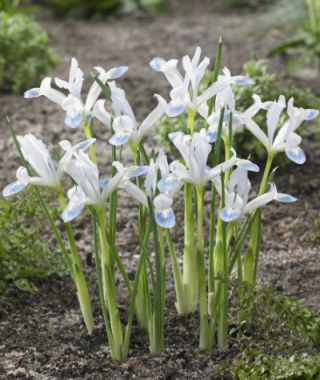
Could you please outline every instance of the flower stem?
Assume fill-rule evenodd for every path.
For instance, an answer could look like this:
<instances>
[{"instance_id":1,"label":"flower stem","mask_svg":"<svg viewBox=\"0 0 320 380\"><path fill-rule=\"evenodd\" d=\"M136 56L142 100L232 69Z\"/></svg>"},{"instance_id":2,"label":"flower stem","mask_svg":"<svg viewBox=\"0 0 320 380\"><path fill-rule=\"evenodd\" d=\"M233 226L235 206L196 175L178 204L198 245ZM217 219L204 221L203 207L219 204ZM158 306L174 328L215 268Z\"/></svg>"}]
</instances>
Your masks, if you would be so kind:
<instances>
[{"instance_id":1,"label":"flower stem","mask_svg":"<svg viewBox=\"0 0 320 380\"><path fill-rule=\"evenodd\" d=\"M93 134L91 129L90 124L85 122L83 125L83 128L86 138L89 139L93 138ZM94 144L91 144L89 148L90 150L91 160L92 158L93 163L97 164L97 160L96 153L95 149Z\"/></svg>"},{"instance_id":2,"label":"flower stem","mask_svg":"<svg viewBox=\"0 0 320 380\"><path fill-rule=\"evenodd\" d=\"M89 334L92 334L93 329L94 325L91 305L89 293L86 280L81 267L81 264L77 249L73 231L72 227L70 222L64 224L65 225L70 246L71 255L72 259L72 263L74 274L74 281L76 286L78 299L83 317ZM66 206L65 198L63 192L60 187L57 191L58 197L63 211Z\"/></svg>"}]
</instances>

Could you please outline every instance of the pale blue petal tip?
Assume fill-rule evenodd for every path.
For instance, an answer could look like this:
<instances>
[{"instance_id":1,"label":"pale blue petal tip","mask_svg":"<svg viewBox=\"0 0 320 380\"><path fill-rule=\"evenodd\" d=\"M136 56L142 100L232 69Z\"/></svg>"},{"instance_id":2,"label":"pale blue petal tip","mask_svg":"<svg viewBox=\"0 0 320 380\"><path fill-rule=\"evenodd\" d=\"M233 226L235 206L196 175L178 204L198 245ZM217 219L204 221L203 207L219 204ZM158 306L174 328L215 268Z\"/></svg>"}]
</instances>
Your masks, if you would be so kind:
<instances>
[{"instance_id":1,"label":"pale blue petal tip","mask_svg":"<svg viewBox=\"0 0 320 380\"><path fill-rule=\"evenodd\" d=\"M168 104L165 108L165 112L168 117L175 117L179 115L185 111L185 107L184 106L176 105L172 105Z\"/></svg>"},{"instance_id":2,"label":"pale blue petal tip","mask_svg":"<svg viewBox=\"0 0 320 380\"><path fill-rule=\"evenodd\" d=\"M77 144L77 150L83 150L83 151L89 148L95 141L95 139L89 139L87 140L86 140Z\"/></svg>"},{"instance_id":3,"label":"pale blue petal tip","mask_svg":"<svg viewBox=\"0 0 320 380\"><path fill-rule=\"evenodd\" d=\"M33 98L37 98L37 97L41 96L40 89L31 89L27 91L24 94L24 98L29 99Z\"/></svg>"},{"instance_id":4,"label":"pale blue petal tip","mask_svg":"<svg viewBox=\"0 0 320 380\"><path fill-rule=\"evenodd\" d=\"M211 132L209 129L206 134L207 139L209 143L214 143L216 140L217 136L217 132Z\"/></svg>"},{"instance_id":5,"label":"pale blue petal tip","mask_svg":"<svg viewBox=\"0 0 320 380\"><path fill-rule=\"evenodd\" d=\"M108 183L110 179L107 177L105 178L104 178L99 181L99 185L101 189L105 188L105 187Z\"/></svg>"},{"instance_id":6,"label":"pale blue petal tip","mask_svg":"<svg viewBox=\"0 0 320 380\"><path fill-rule=\"evenodd\" d=\"M140 167L133 169L130 173L128 177L131 178L137 177L145 174L148 172L149 168L148 166L140 166Z\"/></svg>"},{"instance_id":7,"label":"pale blue petal tip","mask_svg":"<svg viewBox=\"0 0 320 380\"><path fill-rule=\"evenodd\" d=\"M293 149L294 150L286 150L286 155L289 159L297 164L301 164L305 163L306 159L305 153L304 153L302 149L297 150Z\"/></svg>"},{"instance_id":8,"label":"pale blue petal tip","mask_svg":"<svg viewBox=\"0 0 320 380\"><path fill-rule=\"evenodd\" d=\"M230 222L237 219L241 214L241 212L240 210L236 210L227 208L224 208L220 213L220 217L222 220L226 222Z\"/></svg>"},{"instance_id":9,"label":"pale blue petal tip","mask_svg":"<svg viewBox=\"0 0 320 380\"><path fill-rule=\"evenodd\" d=\"M118 146L122 145L128 142L130 138L130 135L128 134L114 134L109 140L109 142L111 145Z\"/></svg>"},{"instance_id":10,"label":"pale blue petal tip","mask_svg":"<svg viewBox=\"0 0 320 380\"><path fill-rule=\"evenodd\" d=\"M249 162L240 163L238 166L248 171L259 172L260 170L260 169L257 165L253 163L248 161Z\"/></svg>"},{"instance_id":11,"label":"pale blue petal tip","mask_svg":"<svg viewBox=\"0 0 320 380\"><path fill-rule=\"evenodd\" d=\"M157 186L161 193L165 193L177 189L180 183L179 179L170 177L166 177L168 178L164 178L159 181Z\"/></svg>"},{"instance_id":12,"label":"pale blue petal tip","mask_svg":"<svg viewBox=\"0 0 320 380\"><path fill-rule=\"evenodd\" d=\"M71 128L75 128L79 126L81 124L82 118L82 113L74 115L72 115L66 114L65 120L65 124L69 127Z\"/></svg>"},{"instance_id":13,"label":"pale blue petal tip","mask_svg":"<svg viewBox=\"0 0 320 380\"><path fill-rule=\"evenodd\" d=\"M65 223L67 223L71 221L80 215L84 207L84 205L82 204L77 205L73 204L69 204L64 210L61 216L61 217Z\"/></svg>"},{"instance_id":14,"label":"pale blue petal tip","mask_svg":"<svg viewBox=\"0 0 320 380\"><path fill-rule=\"evenodd\" d=\"M4 188L2 193L3 197L7 197L15 194L18 193L23 190L27 187L28 183L25 183L17 181L8 185Z\"/></svg>"},{"instance_id":15,"label":"pale blue petal tip","mask_svg":"<svg viewBox=\"0 0 320 380\"><path fill-rule=\"evenodd\" d=\"M314 109L310 109L306 120L312 120L318 117L319 113L319 111Z\"/></svg>"},{"instance_id":16,"label":"pale blue petal tip","mask_svg":"<svg viewBox=\"0 0 320 380\"><path fill-rule=\"evenodd\" d=\"M172 209L169 209L167 210L156 211L155 213L155 217L156 223L160 226L164 228L173 228L175 224L175 215Z\"/></svg>"},{"instance_id":17,"label":"pale blue petal tip","mask_svg":"<svg viewBox=\"0 0 320 380\"><path fill-rule=\"evenodd\" d=\"M292 203L297 201L297 198L296 198L292 196L287 194L282 194L284 195L277 195L279 196L275 199L279 202L284 203Z\"/></svg>"},{"instance_id":18,"label":"pale blue petal tip","mask_svg":"<svg viewBox=\"0 0 320 380\"><path fill-rule=\"evenodd\" d=\"M110 79L116 79L122 76L128 69L128 67L126 66L118 66L120 67L115 67L112 71L111 76L110 74Z\"/></svg>"},{"instance_id":19,"label":"pale blue petal tip","mask_svg":"<svg viewBox=\"0 0 320 380\"><path fill-rule=\"evenodd\" d=\"M161 71L161 69L163 65L166 61L163 59L159 57L156 57L151 60L149 64L152 69L156 71Z\"/></svg>"}]
</instances>

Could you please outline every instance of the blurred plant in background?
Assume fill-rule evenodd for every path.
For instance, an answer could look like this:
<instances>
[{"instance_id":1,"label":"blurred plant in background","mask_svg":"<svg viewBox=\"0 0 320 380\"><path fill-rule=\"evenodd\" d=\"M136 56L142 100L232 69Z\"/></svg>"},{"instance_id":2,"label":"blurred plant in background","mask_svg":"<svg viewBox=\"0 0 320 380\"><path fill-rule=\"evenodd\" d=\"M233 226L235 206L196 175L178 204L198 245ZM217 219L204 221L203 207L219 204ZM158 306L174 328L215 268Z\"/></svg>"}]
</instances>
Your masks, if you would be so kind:
<instances>
[{"instance_id":1,"label":"blurred plant in background","mask_svg":"<svg viewBox=\"0 0 320 380\"><path fill-rule=\"evenodd\" d=\"M252 102L252 94L258 94L264 102L268 99L278 99L281 93L287 98L294 97L297 105L304 108L311 107L316 109L320 108L320 100L309 90L303 90L291 84L286 86L281 86L276 74L270 70L267 64L267 60L262 60L252 59L243 65L243 75L250 77L256 83L251 86L237 86L234 91L238 111L243 111L249 107ZM235 134L235 148L239 151L242 156L246 157L250 155L253 159L261 160L265 158L266 154L265 150L246 128L242 133ZM162 145L172 154L173 148L172 143L168 137L168 134L175 131L186 129L186 117L182 115L174 119L165 116L157 125L156 130L157 137ZM258 114L255 118L256 122L266 130L265 120L262 114ZM205 121L198 119L195 124L195 129L199 130L205 126ZM205 77L204 86L211 82L212 72ZM277 164L285 164L287 160L283 159Z\"/></svg>"},{"instance_id":2,"label":"blurred plant in background","mask_svg":"<svg viewBox=\"0 0 320 380\"><path fill-rule=\"evenodd\" d=\"M57 250L52 250L47 242L42 241L41 237L44 218L43 217L32 194L27 194L27 196L20 196L17 200L10 202L6 200L0 199L0 297L8 297L15 286L24 291L33 292L37 290L33 280L37 278L46 278L53 274L61 276L66 274L66 267L60 255ZM51 213L56 214L58 211L51 207Z\"/></svg>"},{"instance_id":3,"label":"blurred plant in background","mask_svg":"<svg viewBox=\"0 0 320 380\"><path fill-rule=\"evenodd\" d=\"M143 9L149 12L158 13L162 11L164 7L164 0L94 0L90 1L84 0L48 0L48 4L52 5L64 12L67 12L70 17L87 17L98 16L102 14L116 13L125 14L133 13L139 9Z\"/></svg>"},{"instance_id":4,"label":"blurred plant in background","mask_svg":"<svg viewBox=\"0 0 320 380\"><path fill-rule=\"evenodd\" d=\"M320 0L305 0L308 12L308 16L307 21L303 22L291 39L279 45L270 52L270 56L278 54L288 53L290 57L288 68L291 75L301 78L308 79L312 79L319 75L320 69Z\"/></svg>"},{"instance_id":5,"label":"blurred plant in background","mask_svg":"<svg viewBox=\"0 0 320 380\"><path fill-rule=\"evenodd\" d=\"M269 5L271 1L272 2L276 0L273 0L233 0L226 0L226 2L229 6L242 7L248 7L255 8L262 5Z\"/></svg>"},{"instance_id":6,"label":"blurred plant in background","mask_svg":"<svg viewBox=\"0 0 320 380\"><path fill-rule=\"evenodd\" d=\"M12 91L18 93L39 82L40 78L55 67L58 62L58 58L49 47L49 40L47 35L36 22L26 15L18 13L18 2L10 3L2 0L1 5L2 12L0 12L0 49L1 53L0 60L0 91L8 92Z\"/></svg>"}]
</instances>

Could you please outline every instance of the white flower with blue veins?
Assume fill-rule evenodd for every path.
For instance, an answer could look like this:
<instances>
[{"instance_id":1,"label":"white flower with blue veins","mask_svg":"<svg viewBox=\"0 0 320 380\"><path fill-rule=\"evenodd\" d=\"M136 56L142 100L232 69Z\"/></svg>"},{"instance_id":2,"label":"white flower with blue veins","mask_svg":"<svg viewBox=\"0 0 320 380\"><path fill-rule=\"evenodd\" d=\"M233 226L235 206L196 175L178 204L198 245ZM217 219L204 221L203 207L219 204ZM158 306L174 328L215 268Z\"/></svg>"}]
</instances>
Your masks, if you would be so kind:
<instances>
[{"instance_id":1,"label":"white flower with blue veins","mask_svg":"<svg viewBox=\"0 0 320 380\"><path fill-rule=\"evenodd\" d=\"M206 130L202 129L201 131L193 134L193 136L187 135L181 132L169 134L170 139L180 152L185 164L184 164L179 161L173 161L170 165L171 172L181 181L185 183L191 183L198 186L204 187L208 181L213 181L216 177L220 177L221 173L231 168L236 165L247 168L250 170L258 170L257 166L247 160L238 159L234 150L232 149L233 156L228 160L219 164L213 168L210 168L207 164L208 158L211 151L212 147L208 141Z\"/></svg>"},{"instance_id":2,"label":"white flower with blue veins","mask_svg":"<svg viewBox=\"0 0 320 380\"><path fill-rule=\"evenodd\" d=\"M205 57L200 63L201 48L197 47L194 55L192 59L187 55L183 57L182 64L186 75L183 77L177 68L178 60L172 59L168 61L158 57L151 60L150 65L154 70L163 73L172 87L170 94L171 100L165 109L167 116L174 117L188 111L197 112L201 115L206 118L208 113L207 101L225 88L229 83L228 79L223 78L212 84L204 91L199 96L199 86L205 74L210 63L209 57Z\"/></svg>"},{"instance_id":3,"label":"white flower with blue veins","mask_svg":"<svg viewBox=\"0 0 320 380\"><path fill-rule=\"evenodd\" d=\"M249 195L251 187L251 184L248 178L248 170L239 167L232 172L229 180L228 189L225 189L225 207L220 212L220 218L226 222L230 222L236 220L246 214L250 213L274 200L285 203L292 203L297 199L287 194L278 193L275 184L271 183L269 190L265 193L249 201ZM218 178L215 182L216 188L220 195L222 191L221 182Z\"/></svg>"},{"instance_id":4,"label":"white flower with blue veins","mask_svg":"<svg viewBox=\"0 0 320 380\"><path fill-rule=\"evenodd\" d=\"M84 141L72 146L70 142L66 140L60 142L59 144L66 153L64 155L60 160L57 167L54 162L47 147L45 146L43 142L30 133L26 135L17 137L25 160L28 162L33 170L38 175L33 177L29 176L26 168L22 167L19 168L16 175L17 181L5 187L3 191L3 196L7 197L23 190L29 185L42 186L58 189L61 185L61 181L65 167L75 153L86 150L90 145L94 143L95 139L91 139Z\"/></svg>"},{"instance_id":5,"label":"white flower with blue veins","mask_svg":"<svg viewBox=\"0 0 320 380\"><path fill-rule=\"evenodd\" d=\"M55 77L55 84L60 88L68 91L68 95L65 94L51 87L51 78L45 78L41 83L40 88L34 88L25 92L24 97L27 98L33 98L41 96L44 96L58 105L66 112L65 123L69 128L77 128L83 121L87 122L91 119L94 106L102 91L100 86L95 80L90 88L85 102L82 101L81 92L83 81L83 71L78 67L78 63L76 59L72 58L69 75L69 80L65 81ZM128 67L124 66L119 66L106 71L100 67L95 67L98 73L98 77L101 82L105 84L107 81L116 79L123 75L127 71Z\"/></svg>"},{"instance_id":6,"label":"white flower with blue veins","mask_svg":"<svg viewBox=\"0 0 320 380\"><path fill-rule=\"evenodd\" d=\"M139 201L144 201L143 192L134 184L130 182L131 178L144 174L147 170L146 167L140 167L134 166L125 169L120 162L114 161L112 165L116 167L117 172L113 177L109 178L99 179L99 172L96 164L92 162L88 155L81 150L74 158L68 162L64 169L67 174L75 181L77 185L68 191L69 202L62 214L62 218L65 222L69 222L81 214L85 206L92 206L98 209L104 208L106 201L112 192L118 188L123 189Z\"/></svg>"},{"instance_id":7,"label":"white flower with blue veins","mask_svg":"<svg viewBox=\"0 0 320 380\"><path fill-rule=\"evenodd\" d=\"M109 140L110 143L115 146L121 146L131 141L135 146L149 133L152 128L160 119L163 115L167 103L161 96L156 94L154 95L158 102L158 104L150 114L139 124L137 121L133 111L126 97L125 91L116 86L115 82L108 82L109 87L111 92L112 108L114 116L112 124L112 128L114 133ZM95 105L93 111L93 116L105 125L110 128L111 126L112 115L105 108L105 101L101 100L98 100Z\"/></svg>"},{"instance_id":8,"label":"white flower with blue veins","mask_svg":"<svg viewBox=\"0 0 320 380\"><path fill-rule=\"evenodd\" d=\"M282 111L285 109L286 105L285 99L282 94L277 101L262 103L258 96L254 97L255 103L246 111L240 117L250 131L265 147L270 155L284 151L290 160L298 164L303 164L306 159L304 152L299 146L303 139L295 132L302 123L304 121L309 121L313 120L318 116L319 112L314 109L306 109L294 107L294 100L292 97L288 102L287 108L288 118L280 128L279 122ZM261 109L267 110L267 134L262 130L252 118Z\"/></svg>"}]
</instances>

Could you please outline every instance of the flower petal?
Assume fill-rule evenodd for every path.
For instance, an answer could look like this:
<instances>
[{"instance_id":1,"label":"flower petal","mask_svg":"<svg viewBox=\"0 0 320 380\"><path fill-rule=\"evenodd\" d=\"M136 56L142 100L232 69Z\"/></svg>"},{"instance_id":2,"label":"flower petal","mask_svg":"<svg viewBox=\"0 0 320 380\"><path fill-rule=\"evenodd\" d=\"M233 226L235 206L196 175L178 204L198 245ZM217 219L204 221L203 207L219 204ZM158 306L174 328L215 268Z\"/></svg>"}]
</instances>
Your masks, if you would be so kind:
<instances>
[{"instance_id":1,"label":"flower petal","mask_svg":"<svg viewBox=\"0 0 320 380\"><path fill-rule=\"evenodd\" d=\"M233 208L229 208L225 207L227 208L222 209L219 214L221 219L226 222L230 222L239 218L241 214L241 210L238 210Z\"/></svg>"},{"instance_id":2,"label":"flower petal","mask_svg":"<svg viewBox=\"0 0 320 380\"><path fill-rule=\"evenodd\" d=\"M7 197L20 192L25 189L28 185L28 182L23 182L18 180L18 181L12 183L8 185L3 189L2 193L3 197Z\"/></svg>"},{"instance_id":3,"label":"flower petal","mask_svg":"<svg viewBox=\"0 0 320 380\"><path fill-rule=\"evenodd\" d=\"M155 217L156 223L160 226L164 228L168 228L170 229L174 227L175 225L175 215L171 207L163 210L155 211Z\"/></svg>"},{"instance_id":4,"label":"flower petal","mask_svg":"<svg viewBox=\"0 0 320 380\"><path fill-rule=\"evenodd\" d=\"M290 148L285 151L287 157L292 161L298 164L302 164L306 161L306 157L304 152L300 147L296 147L294 148Z\"/></svg>"},{"instance_id":5,"label":"flower petal","mask_svg":"<svg viewBox=\"0 0 320 380\"><path fill-rule=\"evenodd\" d=\"M160 57L155 57L149 62L149 66L154 70L158 72L160 72L163 66L166 62L167 61Z\"/></svg>"},{"instance_id":6,"label":"flower petal","mask_svg":"<svg viewBox=\"0 0 320 380\"><path fill-rule=\"evenodd\" d=\"M275 200L282 203L292 203L298 200L294 197L288 194L281 193L277 193Z\"/></svg>"},{"instance_id":7,"label":"flower petal","mask_svg":"<svg viewBox=\"0 0 320 380\"><path fill-rule=\"evenodd\" d=\"M181 114L185 111L185 106L181 105L173 104L169 103L165 108L165 112L168 117L175 117Z\"/></svg>"},{"instance_id":8,"label":"flower petal","mask_svg":"<svg viewBox=\"0 0 320 380\"><path fill-rule=\"evenodd\" d=\"M83 210L84 206L84 204L69 202L62 214L61 217L65 223L67 223L79 216Z\"/></svg>"},{"instance_id":9,"label":"flower petal","mask_svg":"<svg viewBox=\"0 0 320 380\"><path fill-rule=\"evenodd\" d=\"M42 95L40 91L40 88L33 88L29 90L27 90L24 94L24 98L27 99L36 98L41 96Z\"/></svg>"}]
</instances>

